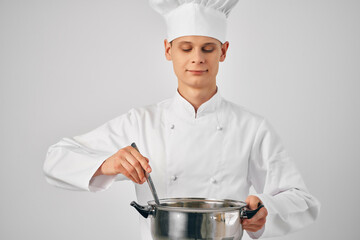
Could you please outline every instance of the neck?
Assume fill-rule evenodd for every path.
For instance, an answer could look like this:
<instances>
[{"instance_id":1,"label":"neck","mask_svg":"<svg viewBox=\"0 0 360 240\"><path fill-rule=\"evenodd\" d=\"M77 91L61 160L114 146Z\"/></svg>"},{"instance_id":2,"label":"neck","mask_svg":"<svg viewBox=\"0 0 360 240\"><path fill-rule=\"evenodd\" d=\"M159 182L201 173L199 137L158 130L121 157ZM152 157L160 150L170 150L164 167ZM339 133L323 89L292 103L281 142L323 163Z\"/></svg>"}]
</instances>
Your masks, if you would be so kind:
<instances>
[{"instance_id":1,"label":"neck","mask_svg":"<svg viewBox=\"0 0 360 240\"><path fill-rule=\"evenodd\" d=\"M178 91L180 95L184 98L194 107L196 113L198 109L204 102L205 102L209 100L212 96L214 96L217 91L217 87L215 84L214 86L210 86L206 88L194 88L182 86L178 86Z\"/></svg>"}]
</instances>

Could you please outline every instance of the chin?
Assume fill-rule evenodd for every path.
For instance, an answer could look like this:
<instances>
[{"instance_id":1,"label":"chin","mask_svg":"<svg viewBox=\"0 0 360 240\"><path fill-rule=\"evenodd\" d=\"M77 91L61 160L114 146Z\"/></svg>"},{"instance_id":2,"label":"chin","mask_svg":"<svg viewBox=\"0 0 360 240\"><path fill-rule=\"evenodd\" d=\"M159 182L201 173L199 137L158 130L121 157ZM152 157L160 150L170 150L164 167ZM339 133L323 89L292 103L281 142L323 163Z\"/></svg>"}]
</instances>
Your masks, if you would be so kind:
<instances>
[{"instance_id":1,"label":"chin","mask_svg":"<svg viewBox=\"0 0 360 240\"><path fill-rule=\"evenodd\" d=\"M212 81L211 83L207 78L204 79L203 77L202 79L198 78L193 78L191 79L190 79L185 82L183 82L186 86L197 89L206 88L207 88L211 85L213 85Z\"/></svg>"}]
</instances>

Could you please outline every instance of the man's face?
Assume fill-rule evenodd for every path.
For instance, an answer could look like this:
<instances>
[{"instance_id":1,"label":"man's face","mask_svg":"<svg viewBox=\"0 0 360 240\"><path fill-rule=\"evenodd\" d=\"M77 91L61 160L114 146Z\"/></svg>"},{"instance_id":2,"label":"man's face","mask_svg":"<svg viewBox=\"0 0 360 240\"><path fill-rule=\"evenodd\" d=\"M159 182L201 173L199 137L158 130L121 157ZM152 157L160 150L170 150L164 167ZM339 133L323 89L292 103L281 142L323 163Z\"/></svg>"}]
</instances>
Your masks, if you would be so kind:
<instances>
[{"instance_id":1,"label":"man's face","mask_svg":"<svg viewBox=\"0 0 360 240\"><path fill-rule=\"evenodd\" d=\"M174 71L178 79L179 87L202 88L208 88L216 86L216 76L218 72L219 63L225 60L227 48L230 43L226 42L223 44L216 39L210 37L200 36L183 36L173 40L171 45L167 40L164 41L165 45L165 54L167 59L173 62Z\"/></svg>"}]
</instances>

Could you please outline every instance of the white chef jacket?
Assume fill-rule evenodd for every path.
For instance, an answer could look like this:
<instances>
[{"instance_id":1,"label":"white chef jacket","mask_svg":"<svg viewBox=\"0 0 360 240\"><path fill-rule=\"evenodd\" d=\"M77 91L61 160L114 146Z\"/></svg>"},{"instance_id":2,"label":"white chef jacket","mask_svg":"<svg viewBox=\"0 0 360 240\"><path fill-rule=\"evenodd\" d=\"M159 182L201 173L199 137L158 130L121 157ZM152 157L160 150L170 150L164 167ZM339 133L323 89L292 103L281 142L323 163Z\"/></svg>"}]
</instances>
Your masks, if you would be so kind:
<instances>
[{"instance_id":1,"label":"white chef jacket","mask_svg":"<svg viewBox=\"0 0 360 240\"><path fill-rule=\"evenodd\" d=\"M309 193L300 175L269 122L261 116L222 98L218 91L211 99L201 105L196 113L192 105L177 92L174 97L156 104L132 110L83 135L63 139L49 148L44 165L44 171L47 181L56 186L73 190L99 191L107 189L114 181L127 179L123 175L111 176L102 175L92 178L93 174L106 159L122 148L135 142L143 155L149 158L152 169L151 175L160 198L183 197L197 197L217 199L231 199L244 201L249 194L249 189L252 185L268 211L266 226L254 234L249 232L250 238L274 237L298 230L311 223L317 218L320 207L319 201ZM153 198L147 184L135 184L138 203L145 205ZM151 239L149 219L140 218L143 240Z\"/></svg>"}]
</instances>

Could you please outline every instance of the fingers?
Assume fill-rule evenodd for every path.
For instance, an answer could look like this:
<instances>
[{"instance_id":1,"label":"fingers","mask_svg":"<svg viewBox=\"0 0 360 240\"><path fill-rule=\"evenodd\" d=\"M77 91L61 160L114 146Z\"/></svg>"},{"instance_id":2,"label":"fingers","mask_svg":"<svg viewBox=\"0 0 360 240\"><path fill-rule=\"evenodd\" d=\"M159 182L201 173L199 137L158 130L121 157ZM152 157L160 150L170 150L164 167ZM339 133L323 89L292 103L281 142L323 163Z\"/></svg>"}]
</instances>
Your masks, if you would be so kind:
<instances>
[{"instance_id":1,"label":"fingers","mask_svg":"<svg viewBox=\"0 0 360 240\"><path fill-rule=\"evenodd\" d=\"M137 183L137 180L132 177L129 173L129 171L128 173L126 169L122 174L132 181L136 183Z\"/></svg>"},{"instance_id":2,"label":"fingers","mask_svg":"<svg viewBox=\"0 0 360 240\"><path fill-rule=\"evenodd\" d=\"M267 209L263 207L250 219L246 219L242 220L242 223L243 229L251 232L255 232L259 230L264 226L266 222L266 218L268 214ZM260 204L262 203L260 199L256 196L252 195L249 195L245 201L250 209L253 210L257 209Z\"/></svg>"},{"instance_id":3,"label":"fingers","mask_svg":"<svg viewBox=\"0 0 360 240\"><path fill-rule=\"evenodd\" d=\"M152 171L149 165L149 159L143 156L139 153L132 147L128 146L119 150L114 154L105 160L93 176L104 175L113 175L122 174L134 182L140 184L144 183L146 181L145 168L148 173Z\"/></svg>"},{"instance_id":4,"label":"fingers","mask_svg":"<svg viewBox=\"0 0 360 240\"><path fill-rule=\"evenodd\" d=\"M140 154L136 149L131 147L130 150L130 152L135 159L139 162L144 170L149 173L151 172L151 168L149 164L148 165L149 160Z\"/></svg>"},{"instance_id":5,"label":"fingers","mask_svg":"<svg viewBox=\"0 0 360 240\"><path fill-rule=\"evenodd\" d=\"M126 157L126 160L121 162L121 164L126 171L120 173L126 175L124 176L129 175L135 180L134 182L139 184L145 182L143 181L144 177L144 173L142 169L138 163L134 162L131 160L129 160L129 157Z\"/></svg>"},{"instance_id":6,"label":"fingers","mask_svg":"<svg viewBox=\"0 0 360 240\"><path fill-rule=\"evenodd\" d=\"M144 182L146 180L145 178L145 174L144 170L138 160L130 153L129 153L125 155L127 161L132 165L133 169L130 170L133 172L129 172L132 174L130 175L136 175L136 178L139 179L140 182ZM134 170L135 168L135 172Z\"/></svg>"},{"instance_id":7,"label":"fingers","mask_svg":"<svg viewBox=\"0 0 360 240\"><path fill-rule=\"evenodd\" d=\"M140 184L144 183L146 181L145 168L147 172L151 172L152 170L149 164L149 159L143 156L136 150L133 147L129 146L119 150L116 154L115 166L116 172L122 174L134 182Z\"/></svg>"},{"instance_id":8,"label":"fingers","mask_svg":"<svg viewBox=\"0 0 360 240\"><path fill-rule=\"evenodd\" d=\"M268 214L268 213L265 207L264 207L260 209L254 217L250 219L246 219L242 220L242 223L243 229L251 232L255 232L259 230L264 226L266 222L266 218Z\"/></svg>"},{"instance_id":9,"label":"fingers","mask_svg":"<svg viewBox=\"0 0 360 240\"><path fill-rule=\"evenodd\" d=\"M257 196L251 195L250 196L249 195L245 201L251 210L254 210L258 208L259 204L260 202L261 204L261 201Z\"/></svg>"}]
</instances>

